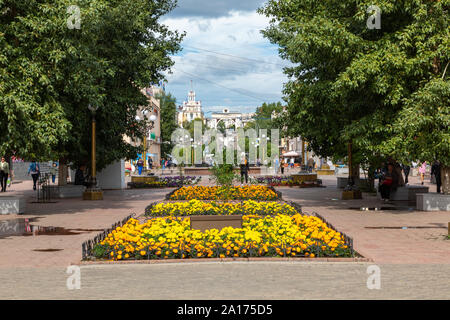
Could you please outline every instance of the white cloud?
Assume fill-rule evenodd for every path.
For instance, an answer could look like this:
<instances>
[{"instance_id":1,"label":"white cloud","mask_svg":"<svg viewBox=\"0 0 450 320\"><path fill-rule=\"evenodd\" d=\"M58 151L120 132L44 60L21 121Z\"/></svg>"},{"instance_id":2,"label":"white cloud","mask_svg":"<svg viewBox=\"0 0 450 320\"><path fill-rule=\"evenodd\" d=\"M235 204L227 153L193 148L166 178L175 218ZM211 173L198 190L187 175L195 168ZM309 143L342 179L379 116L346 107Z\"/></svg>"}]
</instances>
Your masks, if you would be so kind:
<instances>
[{"instance_id":1,"label":"white cloud","mask_svg":"<svg viewBox=\"0 0 450 320\"><path fill-rule=\"evenodd\" d=\"M180 55L173 57L176 63L173 69L173 75L168 76L169 83L167 89L176 96L179 103L184 100L190 85L189 80L193 80L198 99L202 100L205 110L210 110L209 106L228 106L233 109L242 108L252 111L264 101L269 102L281 101L283 83L287 81L286 76L282 73L282 69L287 63L279 58L277 48L269 43L260 32L268 26L269 19L254 12L232 12L229 16L214 18L168 18L162 21L173 30L186 31L187 35L182 45L184 49Z\"/></svg>"}]
</instances>

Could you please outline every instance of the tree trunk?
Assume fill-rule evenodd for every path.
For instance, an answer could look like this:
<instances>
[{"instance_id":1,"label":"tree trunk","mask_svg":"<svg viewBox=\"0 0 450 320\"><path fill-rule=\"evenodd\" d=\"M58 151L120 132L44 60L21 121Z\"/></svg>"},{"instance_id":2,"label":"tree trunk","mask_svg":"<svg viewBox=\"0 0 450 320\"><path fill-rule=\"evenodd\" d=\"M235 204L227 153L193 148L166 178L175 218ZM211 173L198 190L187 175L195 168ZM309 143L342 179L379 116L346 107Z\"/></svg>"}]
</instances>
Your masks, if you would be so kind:
<instances>
[{"instance_id":1,"label":"tree trunk","mask_svg":"<svg viewBox=\"0 0 450 320\"><path fill-rule=\"evenodd\" d=\"M360 180L360 164L353 163L352 168L352 175L355 182L359 180Z\"/></svg>"},{"instance_id":2,"label":"tree trunk","mask_svg":"<svg viewBox=\"0 0 450 320\"><path fill-rule=\"evenodd\" d=\"M450 166L446 166L442 165L441 170L441 179L442 185L441 187L444 194L449 195L450 195Z\"/></svg>"},{"instance_id":3,"label":"tree trunk","mask_svg":"<svg viewBox=\"0 0 450 320\"><path fill-rule=\"evenodd\" d=\"M58 186L63 186L67 185L67 166L64 159L60 159L59 161L58 172Z\"/></svg>"}]
</instances>

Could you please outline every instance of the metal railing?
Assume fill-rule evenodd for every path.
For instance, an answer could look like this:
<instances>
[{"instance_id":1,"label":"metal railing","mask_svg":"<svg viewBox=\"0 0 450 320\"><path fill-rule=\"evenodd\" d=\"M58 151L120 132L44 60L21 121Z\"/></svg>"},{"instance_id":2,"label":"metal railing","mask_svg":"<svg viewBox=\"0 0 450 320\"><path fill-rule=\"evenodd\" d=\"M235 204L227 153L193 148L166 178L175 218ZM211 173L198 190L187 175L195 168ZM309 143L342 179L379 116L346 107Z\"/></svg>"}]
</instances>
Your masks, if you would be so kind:
<instances>
[{"instance_id":1,"label":"metal railing","mask_svg":"<svg viewBox=\"0 0 450 320\"><path fill-rule=\"evenodd\" d=\"M50 185L50 174L46 173L44 174L40 174L38 178L37 189L37 202L44 203L50 202L51 196L51 191L49 187Z\"/></svg>"}]
</instances>

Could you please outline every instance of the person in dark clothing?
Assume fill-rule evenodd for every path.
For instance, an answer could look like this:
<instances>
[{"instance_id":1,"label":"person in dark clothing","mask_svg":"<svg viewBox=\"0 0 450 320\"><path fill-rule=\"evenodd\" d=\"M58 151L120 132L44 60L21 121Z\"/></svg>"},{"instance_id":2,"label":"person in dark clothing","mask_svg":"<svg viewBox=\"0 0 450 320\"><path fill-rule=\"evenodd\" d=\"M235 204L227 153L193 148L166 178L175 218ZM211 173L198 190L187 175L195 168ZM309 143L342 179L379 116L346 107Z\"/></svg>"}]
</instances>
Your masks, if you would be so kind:
<instances>
[{"instance_id":1,"label":"person in dark clothing","mask_svg":"<svg viewBox=\"0 0 450 320\"><path fill-rule=\"evenodd\" d=\"M5 159L4 157L1 158L0 167L0 178L1 192L6 192L7 183L8 179L8 176L10 172L9 164Z\"/></svg>"},{"instance_id":2,"label":"person in dark clothing","mask_svg":"<svg viewBox=\"0 0 450 320\"><path fill-rule=\"evenodd\" d=\"M437 189L437 193L441 193L441 182L442 184L441 175L441 165L439 161L437 159L432 166L431 169L431 175L434 175L436 180Z\"/></svg>"},{"instance_id":3,"label":"person in dark clothing","mask_svg":"<svg viewBox=\"0 0 450 320\"><path fill-rule=\"evenodd\" d=\"M395 191L398 185L399 178L394 166L391 162L390 164L389 162L387 172L385 173L381 183L379 187L379 191L381 194L382 199L387 200L390 198L391 191Z\"/></svg>"},{"instance_id":4,"label":"person in dark clothing","mask_svg":"<svg viewBox=\"0 0 450 320\"><path fill-rule=\"evenodd\" d=\"M83 185L87 187L89 186L89 182L86 181L86 176L85 178L84 172L82 167L80 167L76 170L75 174L75 178L74 185Z\"/></svg>"},{"instance_id":5,"label":"person in dark clothing","mask_svg":"<svg viewBox=\"0 0 450 320\"><path fill-rule=\"evenodd\" d=\"M402 169L405 176L405 185L408 184L408 179L410 171L410 168L412 168L408 165L402 164Z\"/></svg>"},{"instance_id":6,"label":"person in dark clothing","mask_svg":"<svg viewBox=\"0 0 450 320\"><path fill-rule=\"evenodd\" d=\"M40 165L36 161L32 161L29 167L28 174L32 173L31 174L33 181L33 190L36 190L36 184L38 180L40 173Z\"/></svg>"},{"instance_id":7,"label":"person in dark clothing","mask_svg":"<svg viewBox=\"0 0 450 320\"><path fill-rule=\"evenodd\" d=\"M247 160L247 158L246 158L242 161L244 162L240 164L241 183L242 184L245 177L245 182L248 183L248 178L249 164Z\"/></svg>"},{"instance_id":8,"label":"person in dark clothing","mask_svg":"<svg viewBox=\"0 0 450 320\"><path fill-rule=\"evenodd\" d=\"M149 169L151 170L152 169L153 161L151 157L148 158Z\"/></svg>"}]
</instances>

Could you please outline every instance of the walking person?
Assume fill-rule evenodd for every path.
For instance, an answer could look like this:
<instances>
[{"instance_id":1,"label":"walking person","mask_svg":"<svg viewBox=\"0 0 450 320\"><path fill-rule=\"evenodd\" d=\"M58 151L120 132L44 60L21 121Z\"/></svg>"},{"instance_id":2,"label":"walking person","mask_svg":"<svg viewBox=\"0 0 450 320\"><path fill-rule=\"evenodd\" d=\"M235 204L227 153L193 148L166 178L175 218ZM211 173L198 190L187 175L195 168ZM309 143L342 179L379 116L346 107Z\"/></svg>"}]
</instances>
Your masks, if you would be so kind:
<instances>
[{"instance_id":1,"label":"walking person","mask_svg":"<svg viewBox=\"0 0 450 320\"><path fill-rule=\"evenodd\" d=\"M424 183L425 176L427 163L426 164L426 160L425 163L424 161L419 169L420 177L421 181L421 185L425 184Z\"/></svg>"},{"instance_id":2,"label":"walking person","mask_svg":"<svg viewBox=\"0 0 450 320\"><path fill-rule=\"evenodd\" d=\"M30 172L33 180L33 190L36 190L36 184L40 174L40 165L36 161L32 161L29 167L28 174L29 176Z\"/></svg>"},{"instance_id":3,"label":"walking person","mask_svg":"<svg viewBox=\"0 0 450 320\"><path fill-rule=\"evenodd\" d=\"M142 158L138 158L140 159L137 161L138 172L140 176L142 173L143 168L144 164L144 160L143 162Z\"/></svg>"},{"instance_id":4,"label":"walking person","mask_svg":"<svg viewBox=\"0 0 450 320\"><path fill-rule=\"evenodd\" d=\"M52 178L52 183L55 184L57 171L58 171L57 164L58 163L54 162L53 161L52 166L50 169L50 173Z\"/></svg>"},{"instance_id":5,"label":"walking person","mask_svg":"<svg viewBox=\"0 0 450 320\"><path fill-rule=\"evenodd\" d=\"M148 159L149 169L152 170L153 162L152 158L150 156Z\"/></svg>"},{"instance_id":6,"label":"walking person","mask_svg":"<svg viewBox=\"0 0 450 320\"><path fill-rule=\"evenodd\" d=\"M439 161L437 159L432 166L431 169L431 175L434 175L435 177L437 188L437 193L441 193L441 182L442 184L441 175L441 165Z\"/></svg>"},{"instance_id":7,"label":"walking person","mask_svg":"<svg viewBox=\"0 0 450 320\"><path fill-rule=\"evenodd\" d=\"M8 176L10 172L9 163L5 161L5 158L3 157L1 158L0 167L0 178L1 192L6 192L7 183L8 179Z\"/></svg>"},{"instance_id":8,"label":"walking person","mask_svg":"<svg viewBox=\"0 0 450 320\"><path fill-rule=\"evenodd\" d=\"M402 164L402 169L405 176L405 185L409 184L408 183L408 179L411 167L409 166L411 165L408 165Z\"/></svg>"},{"instance_id":9,"label":"walking person","mask_svg":"<svg viewBox=\"0 0 450 320\"><path fill-rule=\"evenodd\" d=\"M244 177L245 179L246 185L248 182L248 178L249 164L246 157L244 157L244 158L240 165L241 185L242 184L243 184Z\"/></svg>"},{"instance_id":10,"label":"walking person","mask_svg":"<svg viewBox=\"0 0 450 320\"><path fill-rule=\"evenodd\" d=\"M313 157L309 158L307 162L308 170L309 173L312 173L315 163L314 159L312 158Z\"/></svg>"}]
</instances>

